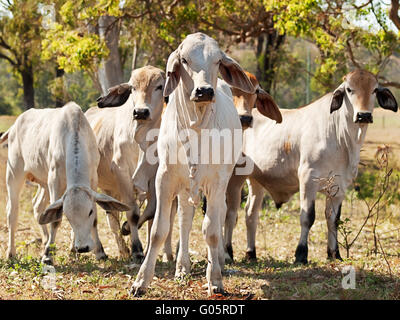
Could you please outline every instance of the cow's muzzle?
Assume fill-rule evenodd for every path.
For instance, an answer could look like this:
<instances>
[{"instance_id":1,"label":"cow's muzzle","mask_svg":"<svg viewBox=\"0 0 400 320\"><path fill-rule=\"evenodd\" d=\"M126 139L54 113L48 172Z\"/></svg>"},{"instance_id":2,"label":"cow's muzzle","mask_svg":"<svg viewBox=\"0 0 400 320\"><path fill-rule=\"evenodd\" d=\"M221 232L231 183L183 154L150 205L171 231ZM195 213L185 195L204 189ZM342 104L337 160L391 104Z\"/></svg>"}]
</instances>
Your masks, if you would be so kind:
<instances>
[{"instance_id":1,"label":"cow's muzzle","mask_svg":"<svg viewBox=\"0 0 400 320\"><path fill-rule=\"evenodd\" d=\"M243 128L247 128L247 127L251 126L253 118L252 116L244 115L240 115L239 117Z\"/></svg>"},{"instance_id":2,"label":"cow's muzzle","mask_svg":"<svg viewBox=\"0 0 400 320\"><path fill-rule=\"evenodd\" d=\"M356 118L356 123L373 123L373 118L371 113L369 112L358 112Z\"/></svg>"},{"instance_id":3,"label":"cow's muzzle","mask_svg":"<svg viewBox=\"0 0 400 320\"><path fill-rule=\"evenodd\" d=\"M89 246L86 246L82 247L76 248L76 251L79 253L85 253L90 251Z\"/></svg>"},{"instance_id":4,"label":"cow's muzzle","mask_svg":"<svg viewBox=\"0 0 400 320\"><path fill-rule=\"evenodd\" d=\"M150 114L150 110L147 108L135 108L133 112L133 116L134 120L147 120L149 118Z\"/></svg>"},{"instance_id":5,"label":"cow's muzzle","mask_svg":"<svg viewBox=\"0 0 400 320\"><path fill-rule=\"evenodd\" d=\"M195 89L194 98L193 96L192 101L197 102L211 102L214 98L214 89L211 87L199 87Z\"/></svg>"}]
</instances>

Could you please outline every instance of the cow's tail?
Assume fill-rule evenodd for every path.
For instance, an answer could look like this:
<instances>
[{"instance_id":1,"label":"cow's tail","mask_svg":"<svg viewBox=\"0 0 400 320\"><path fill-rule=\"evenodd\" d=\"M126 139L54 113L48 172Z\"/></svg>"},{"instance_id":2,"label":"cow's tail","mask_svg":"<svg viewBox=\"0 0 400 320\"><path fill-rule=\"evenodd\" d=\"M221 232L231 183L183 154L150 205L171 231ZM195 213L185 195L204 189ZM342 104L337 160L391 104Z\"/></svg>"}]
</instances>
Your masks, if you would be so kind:
<instances>
[{"instance_id":1,"label":"cow's tail","mask_svg":"<svg viewBox=\"0 0 400 320\"><path fill-rule=\"evenodd\" d=\"M8 141L8 139L9 133L11 129L10 127L7 131L2 134L1 133L0 140L0 144L1 146L4 142Z\"/></svg>"}]
</instances>

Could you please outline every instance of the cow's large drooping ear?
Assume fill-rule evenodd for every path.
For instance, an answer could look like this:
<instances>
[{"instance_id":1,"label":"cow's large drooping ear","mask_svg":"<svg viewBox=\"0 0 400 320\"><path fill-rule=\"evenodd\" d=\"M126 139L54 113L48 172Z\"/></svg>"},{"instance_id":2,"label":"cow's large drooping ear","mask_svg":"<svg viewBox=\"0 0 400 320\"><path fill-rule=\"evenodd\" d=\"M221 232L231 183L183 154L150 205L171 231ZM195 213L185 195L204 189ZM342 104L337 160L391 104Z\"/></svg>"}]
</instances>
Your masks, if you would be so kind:
<instances>
[{"instance_id":1,"label":"cow's large drooping ear","mask_svg":"<svg viewBox=\"0 0 400 320\"><path fill-rule=\"evenodd\" d=\"M333 93L330 108L330 113L331 113L339 109L342 105L345 93L345 89L344 84L341 84Z\"/></svg>"},{"instance_id":2,"label":"cow's large drooping ear","mask_svg":"<svg viewBox=\"0 0 400 320\"><path fill-rule=\"evenodd\" d=\"M179 47L178 49L171 53L168 59L166 71L167 76L164 90L163 94L165 98L166 97L168 96L174 91L178 84L180 79L180 68L181 66L179 52L178 54Z\"/></svg>"},{"instance_id":3,"label":"cow's large drooping ear","mask_svg":"<svg viewBox=\"0 0 400 320\"><path fill-rule=\"evenodd\" d=\"M224 80L231 86L239 89L247 93L254 93L256 89L243 70L239 64L234 60L228 56L223 53L223 57L219 66L219 70Z\"/></svg>"},{"instance_id":4,"label":"cow's large drooping ear","mask_svg":"<svg viewBox=\"0 0 400 320\"><path fill-rule=\"evenodd\" d=\"M390 110L397 112L398 108L398 105L396 100L394 96L389 89L388 89L384 87L378 87L376 90L376 96L379 104L382 108Z\"/></svg>"},{"instance_id":5,"label":"cow's large drooping ear","mask_svg":"<svg viewBox=\"0 0 400 320\"><path fill-rule=\"evenodd\" d=\"M63 207L63 199L61 198L56 201L47 208L44 212L40 214L38 223L42 225L44 224L48 224L49 223L58 221L62 219Z\"/></svg>"},{"instance_id":6,"label":"cow's large drooping ear","mask_svg":"<svg viewBox=\"0 0 400 320\"><path fill-rule=\"evenodd\" d=\"M107 95L103 97L99 97L97 100L98 106L99 108L112 107L117 107L123 105L128 99L130 95L132 90L132 86L128 83L124 83L110 88Z\"/></svg>"},{"instance_id":7,"label":"cow's large drooping ear","mask_svg":"<svg viewBox=\"0 0 400 320\"><path fill-rule=\"evenodd\" d=\"M260 88L259 87L256 91L257 97L255 104L255 105L260 113L269 118L274 120L278 123L282 123L282 115L277 105L273 99L267 92Z\"/></svg>"},{"instance_id":8,"label":"cow's large drooping ear","mask_svg":"<svg viewBox=\"0 0 400 320\"><path fill-rule=\"evenodd\" d=\"M104 210L109 211L128 211L132 208L127 205L117 200L110 196L103 194L98 193L93 191L94 196L96 203L100 205Z\"/></svg>"}]
</instances>

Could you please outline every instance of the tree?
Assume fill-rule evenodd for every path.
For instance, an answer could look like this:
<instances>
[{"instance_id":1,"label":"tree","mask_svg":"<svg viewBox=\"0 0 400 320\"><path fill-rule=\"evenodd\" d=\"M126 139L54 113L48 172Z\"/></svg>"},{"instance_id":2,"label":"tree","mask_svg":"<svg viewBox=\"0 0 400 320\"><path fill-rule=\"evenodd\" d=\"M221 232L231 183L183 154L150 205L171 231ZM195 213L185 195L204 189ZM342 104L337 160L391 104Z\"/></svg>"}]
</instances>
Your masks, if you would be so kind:
<instances>
[{"instance_id":1,"label":"tree","mask_svg":"<svg viewBox=\"0 0 400 320\"><path fill-rule=\"evenodd\" d=\"M41 16L37 11L37 1L21 0L13 1L2 1L1 4L6 11L0 18L0 58L6 60L12 67L14 72L20 79L22 83L24 96L23 99L25 109L31 108L35 106L34 91L34 75L35 67L39 64L41 40L40 36L41 32L40 28Z\"/></svg>"},{"instance_id":2,"label":"tree","mask_svg":"<svg viewBox=\"0 0 400 320\"><path fill-rule=\"evenodd\" d=\"M288 34L298 37L303 37L314 43L318 47L320 54L318 62L319 66L314 74L314 86L320 89L332 89L340 82L340 77L347 73L351 68L365 68L376 74L384 85L400 88L400 82L396 80L388 80L383 75L389 61L394 54L399 53L399 36L388 25L388 15L396 20L396 15L392 13L398 10L398 0L393 0L390 13L380 1L367 0L363 3L358 4L354 1L344 0L325 1L319 0L290 0L286 1L264 1L267 9L281 13L276 18L276 24L281 33ZM371 21L367 27L362 21Z\"/></svg>"}]
</instances>

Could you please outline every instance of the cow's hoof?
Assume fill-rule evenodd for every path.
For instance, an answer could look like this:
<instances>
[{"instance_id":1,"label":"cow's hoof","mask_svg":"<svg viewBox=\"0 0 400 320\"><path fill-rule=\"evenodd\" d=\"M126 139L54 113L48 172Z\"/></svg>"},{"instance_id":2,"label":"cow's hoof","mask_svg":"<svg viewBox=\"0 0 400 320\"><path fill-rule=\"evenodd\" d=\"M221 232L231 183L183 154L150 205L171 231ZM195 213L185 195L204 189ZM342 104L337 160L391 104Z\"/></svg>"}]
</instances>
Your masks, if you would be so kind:
<instances>
[{"instance_id":1,"label":"cow's hoof","mask_svg":"<svg viewBox=\"0 0 400 320\"><path fill-rule=\"evenodd\" d=\"M255 250L251 251L247 251L246 254L246 260L250 262L255 262L257 261L256 252Z\"/></svg>"},{"instance_id":2,"label":"cow's hoof","mask_svg":"<svg viewBox=\"0 0 400 320\"><path fill-rule=\"evenodd\" d=\"M295 260L294 264L297 265L302 264L300 265L304 265L308 264L308 259L307 261L308 253L308 246L306 245L298 245L298 246L295 253Z\"/></svg>"},{"instance_id":3,"label":"cow's hoof","mask_svg":"<svg viewBox=\"0 0 400 320\"><path fill-rule=\"evenodd\" d=\"M136 253L132 255L132 262L137 264L141 264L144 260L144 256L143 253Z\"/></svg>"},{"instance_id":4,"label":"cow's hoof","mask_svg":"<svg viewBox=\"0 0 400 320\"><path fill-rule=\"evenodd\" d=\"M225 256L225 263L230 264L228 263L232 263L234 262L233 249L231 245L227 245L226 247Z\"/></svg>"},{"instance_id":5,"label":"cow's hoof","mask_svg":"<svg viewBox=\"0 0 400 320\"><path fill-rule=\"evenodd\" d=\"M126 236L130 234L131 232L130 233L130 228L128 223L129 222L125 221L122 226L121 229L121 234L124 236Z\"/></svg>"},{"instance_id":6,"label":"cow's hoof","mask_svg":"<svg viewBox=\"0 0 400 320\"><path fill-rule=\"evenodd\" d=\"M328 260L333 260L331 261L336 260L343 261L343 260L340 255L339 249L338 248L333 250L329 249L329 246L327 249L327 254Z\"/></svg>"},{"instance_id":7,"label":"cow's hoof","mask_svg":"<svg viewBox=\"0 0 400 320\"><path fill-rule=\"evenodd\" d=\"M99 261L106 261L108 258L107 254L103 253L99 255L96 255L96 260Z\"/></svg>"},{"instance_id":8,"label":"cow's hoof","mask_svg":"<svg viewBox=\"0 0 400 320\"><path fill-rule=\"evenodd\" d=\"M10 258L10 260L15 258L16 257L16 253L8 250L6 255L9 260Z\"/></svg>"},{"instance_id":9,"label":"cow's hoof","mask_svg":"<svg viewBox=\"0 0 400 320\"><path fill-rule=\"evenodd\" d=\"M146 290L147 292L146 288L143 288L139 286L137 286L134 284L133 284L130 291L133 297L142 297L144 294L145 296Z\"/></svg>"},{"instance_id":10,"label":"cow's hoof","mask_svg":"<svg viewBox=\"0 0 400 320\"><path fill-rule=\"evenodd\" d=\"M53 265L53 258L50 256L43 256L41 260L42 263L48 265Z\"/></svg>"}]
</instances>

